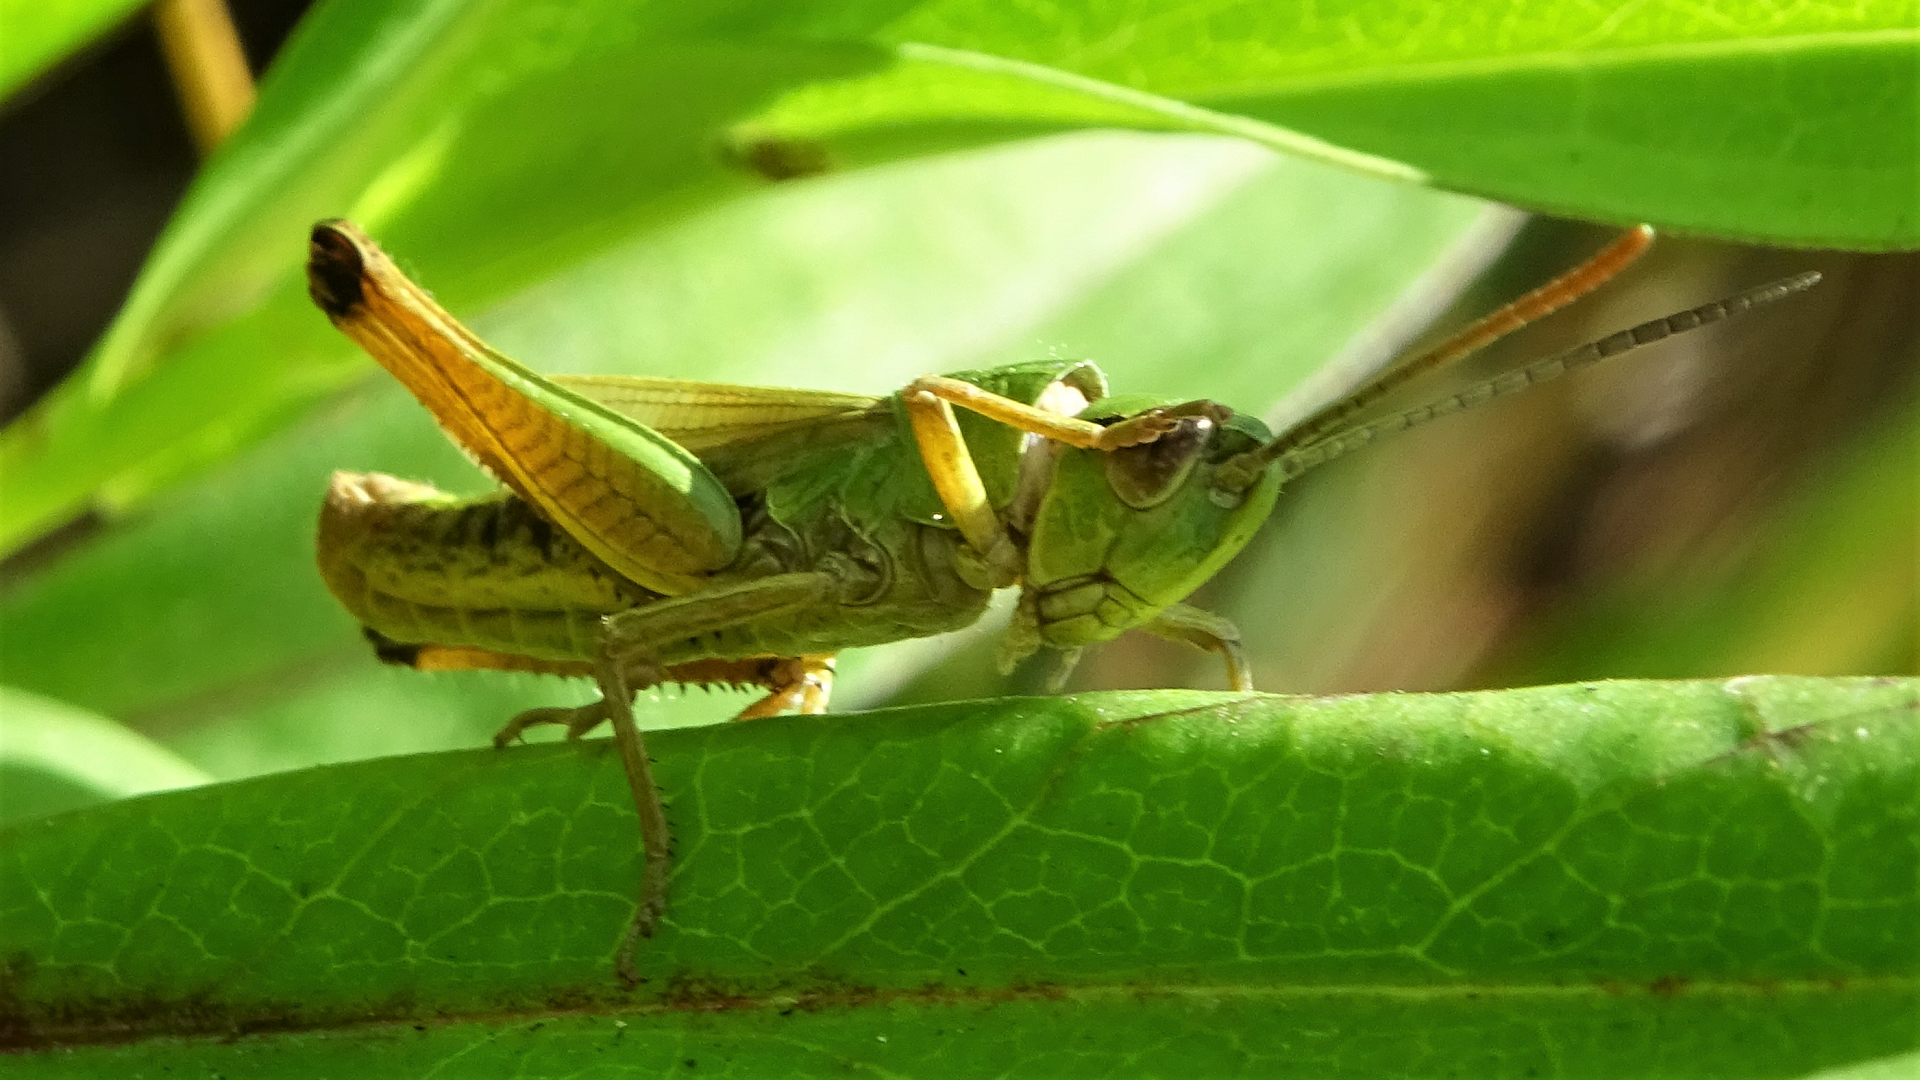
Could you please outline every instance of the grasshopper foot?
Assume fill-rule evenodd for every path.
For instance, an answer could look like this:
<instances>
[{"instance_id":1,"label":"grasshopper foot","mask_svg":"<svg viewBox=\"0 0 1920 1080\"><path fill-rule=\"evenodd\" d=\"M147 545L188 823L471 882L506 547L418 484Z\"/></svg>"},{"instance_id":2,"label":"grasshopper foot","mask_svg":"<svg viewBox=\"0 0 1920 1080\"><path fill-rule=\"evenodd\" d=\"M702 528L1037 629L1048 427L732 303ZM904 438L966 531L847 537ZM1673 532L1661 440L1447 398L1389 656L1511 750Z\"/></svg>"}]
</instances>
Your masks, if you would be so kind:
<instances>
[{"instance_id":1,"label":"grasshopper foot","mask_svg":"<svg viewBox=\"0 0 1920 1080\"><path fill-rule=\"evenodd\" d=\"M634 958L640 940L652 937L666 909L666 891L671 859L663 852L657 854L648 852L644 860L641 894L633 916L620 942L615 966L618 977L629 989L647 980L638 973Z\"/></svg>"},{"instance_id":2,"label":"grasshopper foot","mask_svg":"<svg viewBox=\"0 0 1920 1080\"><path fill-rule=\"evenodd\" d=\"M805 714L817 714L825 711L833 683L835 664L835 654L811 654L779 661L767 675L768 694L739 713L734 720L748 720L774 716L789 709Z\"/></svg>"},{"instance_id":3,"label":"grasshopper foot","mask_svg":"<svg viewBox=\"0 0 1920 1080\"><path fill-rule=\"evenodd\" d=\"M1185 604L1175 604L1163 610L1141 629L1169 640L1182 641L1223 657L1227 670L1227 680L1231 689L1248 693L1254 689L1239 633L1232 623L1222 617Z\"/></svg>"},{"instance_id":4,"label":"grasshopper foot","mask_svg":"<svg viewBox=\"0 0 1920 1080\"><path fill-rule=\"evenodd\" d=\"M1215 425L1222 424L1233 416L1232 410L1207 400L1197 400L1178 405L1149 409L1103 429L1096 448L1110 451L1154 442L1179 429L1184 421L1197 417Z\"/></svg>"},{"instance_id":5,"label":"grasshopper foot","mask_svg":"<svg viewBox=\"0 0 1920 1080\"><path fill-rule=\"evenodd\" d=\"M1102 433L1096 445L1100 450L1115 450L1154 442L1177 426L1180 418L1168 415L1164 408L1151 409L1107 427Z\"/></svg>"},{"instance_id":6,"label":"grasshopper foot","mask_svg":"<svg viewBox=\"0 0 1920 1080\"><path fill-rule=\"evenodd\" d=\"M515 716L494 735L493 742L496 748L503 748L511 743L522 739L527 728L545 725L562 725L566 727L567 739L579 739L609 719L604 700L577 707L546 707L527 710Z\"/></svg>"},{"instance_id":7,"label":"grasshopper foot","mask_svg":"<svg viewBox=\"0 0 1920 1080\"><path fill-rule=\"evenodd\" d=\"M524 711L513 717L495 733L492 740L495 747L500 749L522 739L526 730L533 727L551 724L568 724L573 710L564 708L536 708Z\"/></svg>"}]
</instances>

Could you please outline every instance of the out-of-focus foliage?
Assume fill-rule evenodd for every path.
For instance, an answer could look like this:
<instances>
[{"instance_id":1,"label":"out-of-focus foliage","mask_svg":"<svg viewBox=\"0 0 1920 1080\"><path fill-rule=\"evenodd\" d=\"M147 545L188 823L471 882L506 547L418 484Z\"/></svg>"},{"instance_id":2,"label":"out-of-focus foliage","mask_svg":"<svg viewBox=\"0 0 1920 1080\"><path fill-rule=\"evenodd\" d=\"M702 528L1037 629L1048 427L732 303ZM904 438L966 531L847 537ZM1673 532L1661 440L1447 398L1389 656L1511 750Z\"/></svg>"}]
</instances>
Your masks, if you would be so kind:
<instances>
[{"instance_id":1,"label":"out-of-focus foliage","mask_svg":"<svg viewBox=\"0 0 1920 1080\"><path fill-rule=\"evenodd\" d=\"M150 792L206 784L210 776L120 723L61 702L0 686L0 825Z\"/></svg>"},{"instance_id":2,"label":"out-of-focus foliage","mask_svg":"<svg viewBox=\"0 0 1920 1080\"><path fill-rule=\"evenodd\" d=\"M1786 11L1756 0L1611 12L1544 1L1438 7L1416 0L1291 7L1259 3L1151 10L1082 1L1040 9L947 0L911 4L633 5L620 0L489 3L338 0L318 6L265 80L256 112L200 177L85 371L31 417L0 436L0 550L9 550L89 507L115 512L275 428L364 366L305 305L296 239L315 218L351 215L406 257L457 311L487 304L617 244L648 235L676 214L742 194L756 180L1094 125L1232 132L1299 147L1274 121L1408 163L1413 173L1381 161L1379 175L1432 175L1444 184L1565 212L1800 243L1888 249L1920 243L1910 199L1918 181L1911 101L1920 87L1920 40L1901 5L1803 4Z\"/></svg>"},{"instance_id":3,"label":"out-of-focus foliage","mask_svg":"<svg viewBox=\"0 0 1920 1080\"><path fill-rule=\"evenodd\" d=\"M0 100L4 100L66 55L80 48L142 5L138 0L0 0Z\"/></svg>"}]
</instances>

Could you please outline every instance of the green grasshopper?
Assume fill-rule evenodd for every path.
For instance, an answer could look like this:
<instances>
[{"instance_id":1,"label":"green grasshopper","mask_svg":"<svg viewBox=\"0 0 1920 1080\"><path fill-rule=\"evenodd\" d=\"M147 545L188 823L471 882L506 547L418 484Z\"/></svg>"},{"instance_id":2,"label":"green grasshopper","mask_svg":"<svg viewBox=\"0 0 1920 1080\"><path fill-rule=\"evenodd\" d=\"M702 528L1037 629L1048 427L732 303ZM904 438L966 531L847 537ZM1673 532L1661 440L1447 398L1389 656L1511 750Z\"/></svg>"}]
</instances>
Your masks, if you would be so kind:
<instances>
[{"instance_id":1,"label":"green grasshopper","mask_svg":"<svg viewBox=\"0 0 1920 1080\"><path fill-rule=\"evenodd\" d=\"M1650 228L1631 229L1586 263L1487 317L1432 351L1390 367L1277 437L1258 420L1214 403L1112 395L1092 362L1055 360L920 379L888 398L635 377L542 376L491 349L435 303L352 224L331 220L312 230L308 282L318 307L417 396L452 439L504 485L495 495L462 499L385 475L336 472L319 521L319 565L329 589L363 624L381 659L422 669L508 669L593 677L602 696L584 707L523 712L495 737L503 746L534 724L562 723L573 738L609 721L638 807L644 861L639 903L616 956L620 976L634 982L633 950L665 911L670 831L631 707L636 690L664 683L753 686L767 690L740 718L824 710L838 650L952 631L979 620L996 589L1021 590L1002 658L1007 665L1044 648L1070 661L1084 647L1138 629L1220 654L1233 688L1252 689L1236 631L1226 620L1180 602L1238 553L1266 518L1286 480L1376 439L1810 287L1819 277L1808 273L1647 323L1490 379L1413 410L1355 420L1388 392L1576 299L1618 273L1652 242Z\"/></svg>"}]
</instances>

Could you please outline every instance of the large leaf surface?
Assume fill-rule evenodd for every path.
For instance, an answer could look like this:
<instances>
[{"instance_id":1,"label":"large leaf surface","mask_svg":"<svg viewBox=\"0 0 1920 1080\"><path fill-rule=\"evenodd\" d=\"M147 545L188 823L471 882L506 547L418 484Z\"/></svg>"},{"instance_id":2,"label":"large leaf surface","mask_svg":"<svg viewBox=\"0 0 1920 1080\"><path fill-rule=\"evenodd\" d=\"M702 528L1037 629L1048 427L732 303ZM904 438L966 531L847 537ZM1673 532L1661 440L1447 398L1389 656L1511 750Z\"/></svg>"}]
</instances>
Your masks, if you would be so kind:
<instances>
[{"instance_id":1,"label":"large leaf surface","mask_svg":"<svg viewBox=\"0 0 1920 1080\"><path fill-rule=\"evenodd\" d=\"M19 826L0 836L0 935L12 1076L165 1067L243 1074L634 1073L680 1065L730 1075L879 1072L1283 1075L1786 1076L1913 1050L1920 985L1919 686L1910 681L1754 679L1717 683L1612 683L1462 695L1289 699L1165 692L1002 701L658 733L653 744L679 845L667 925L639 954L650 982L627 992L612 977L610 957L636 875L634 823L616 760L604 743L393 758L156 796Z\"/></svg>"},{"instance_id":2,"label":"large leaf surface","mask_svg":"<svg viewBox=\"0 0 1920 1080\"><path fill-rule=\"evenodd\" d=\"M1910 2L1779 4L1764 0L1574 6L1545 0L1434 5L1412 0L1361 0L1331 4L1236 3L1146 11L1138 5L1091 3L1007 9L979 0L920 5L884 29L890 41L934 43L940 50L905 50L909 64L868 79L860 97L832 87L804 96L830 117L812 122L829 131L847 114L871 131L932 117L1017 120L1027 96L1006 85L1016 75L992 58L1013 58L1291 128L1415 166L1437 183L1557 213L1620 222L1647 220L1668 227L1761 241L1821 246L1911 247L1920 241L1920 133L1913 122L1920 97L1920 9ZM805 110L789 102L795 124L806 123Z\"/></svg>"},{"instance_id":3,"label":"large leaf surface","mask_svg":"<svg viewBox=\"0 0 1920 1080\"><path fill-rule=\"evenodd\" d=\"M362 366L305 303L297 273L303 230L315 218L351 213L396 247L456 311L484 306L693 206L731 197L755 184L752 169L779 174L1077 127L1118 125L1237 132L1273 145L1312 147L1267 123L1277 121L1411 163L1452 185L1565 212L1801 243L1893 248L1914 245L1916 38L1908 5L1651 5L1618 13L1546 3L1451 6L1390 2L1278 7L1250 3L1158 12L1089 2L1025 10L964 2L640 7L619 3L337 0L319 7L264 84L257 113L208 168L167 232L119 319L75 384L0 442L1 546L11 548L89 505L118 509L274 427Z\"/></svg>"}]
</instances>

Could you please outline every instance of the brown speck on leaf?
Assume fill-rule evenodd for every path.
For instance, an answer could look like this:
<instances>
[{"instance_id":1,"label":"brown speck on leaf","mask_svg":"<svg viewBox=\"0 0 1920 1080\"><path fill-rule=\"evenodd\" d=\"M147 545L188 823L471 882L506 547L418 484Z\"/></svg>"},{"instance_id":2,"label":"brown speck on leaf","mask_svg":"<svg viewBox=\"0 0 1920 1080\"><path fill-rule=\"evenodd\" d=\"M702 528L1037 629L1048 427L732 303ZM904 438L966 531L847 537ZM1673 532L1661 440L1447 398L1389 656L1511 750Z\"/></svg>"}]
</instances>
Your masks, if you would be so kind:
<instances>
[{"instance_id":1,"label":"brown speck on leaf","mask_svg":"<svg viewBox=\"0 0 1920 1080\"><path fill-rule=\"evenodd\" d=\"M1684 990L1687 984L1688 980L1678 976L1664 976L1652 981L1648 986L1648 991L1656 996L1669 997L1674 996Z\"/></svg>"},{"instance_id":2,"label":"brown speck on leaf","mask_svg":"<svg viewBox=\"0 0 1920 1080\"><path fill-rule=\"evenodd\" d=\"M834 170L835 165L826 146L814 140L767 135L737 134L724 143L721 150L722 159L734 166L748 170L768 180L782 182L818 175Z\"/></svg>"}]
</instances>

